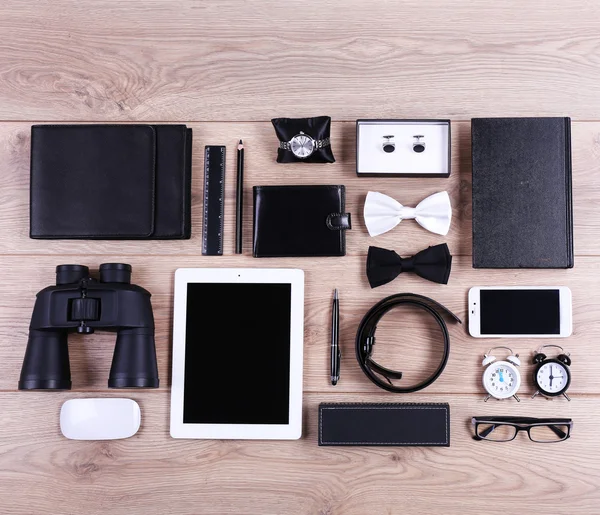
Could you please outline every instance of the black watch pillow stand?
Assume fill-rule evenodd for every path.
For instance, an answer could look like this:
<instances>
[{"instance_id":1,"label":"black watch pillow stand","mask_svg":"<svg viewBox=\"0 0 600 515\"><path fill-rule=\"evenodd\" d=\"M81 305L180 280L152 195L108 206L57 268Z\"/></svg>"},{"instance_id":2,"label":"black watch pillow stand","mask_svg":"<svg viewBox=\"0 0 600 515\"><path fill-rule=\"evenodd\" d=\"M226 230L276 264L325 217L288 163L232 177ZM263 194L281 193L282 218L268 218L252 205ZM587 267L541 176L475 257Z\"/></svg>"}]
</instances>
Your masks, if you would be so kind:
<instances>
[{"instance_id":1,"label":"black watch pillow stand","mask_svg":"<svg viewBox=\"0 0 600 515\"><path fill-rule=\"evenodd\" d=\"M334 163L335 160L329 140L330 136L331 120L330 116L317 116L319 117L293 119L294 118L275 118L271 120L278 138L280 142L285 143L290 142L293 138L301 133L308 136L316 142L328 141L323 145L317 145L313 152L306 157L302 158L296 156L290 149L278 148L277 159L278 163L306 162L311 163Z\"/></svg>"}]
</instances>

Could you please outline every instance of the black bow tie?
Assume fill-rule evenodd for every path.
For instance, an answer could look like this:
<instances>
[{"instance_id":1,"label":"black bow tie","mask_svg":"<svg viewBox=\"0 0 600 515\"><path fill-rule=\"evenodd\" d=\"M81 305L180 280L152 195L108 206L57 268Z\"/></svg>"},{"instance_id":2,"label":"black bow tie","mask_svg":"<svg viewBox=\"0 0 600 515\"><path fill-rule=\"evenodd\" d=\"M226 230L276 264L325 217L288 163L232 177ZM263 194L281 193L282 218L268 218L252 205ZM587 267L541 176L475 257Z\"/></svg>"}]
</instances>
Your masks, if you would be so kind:
<instances>
[{"instance_id":1,"label":"black bow tie","mask_svg":"<svg viewBox=\"0 0 600 515\"><path fill-rule=\"evenodd\" d=\"M447 284L451 269L452 256L450 254L447 244L443 243L423 250L412 257L402 258L394 251L372 246L369 247L367 259L367 276L372 289L392 281L402 272L414 272L422 278L441 284Z\"/></svg>"}]
</instances>

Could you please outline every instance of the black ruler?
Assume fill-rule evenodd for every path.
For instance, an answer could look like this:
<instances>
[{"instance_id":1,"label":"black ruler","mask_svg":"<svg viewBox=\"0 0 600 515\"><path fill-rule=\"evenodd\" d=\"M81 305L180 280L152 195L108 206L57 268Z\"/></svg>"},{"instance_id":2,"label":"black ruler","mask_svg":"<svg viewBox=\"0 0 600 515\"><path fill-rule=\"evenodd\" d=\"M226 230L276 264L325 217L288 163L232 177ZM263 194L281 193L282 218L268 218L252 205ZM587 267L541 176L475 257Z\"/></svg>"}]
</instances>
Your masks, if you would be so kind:
<instances>
[{"instance_id":1,"label":"black ruler","mask_svg":"<svg viewBox=\"0 0 600 515\"><path fill-rule=\"evenodd\" d=\"M225 146L205 146L204 208L202 252L203 255L223 255L224 206L225 170Z\"/></svg>"}]
</instances>

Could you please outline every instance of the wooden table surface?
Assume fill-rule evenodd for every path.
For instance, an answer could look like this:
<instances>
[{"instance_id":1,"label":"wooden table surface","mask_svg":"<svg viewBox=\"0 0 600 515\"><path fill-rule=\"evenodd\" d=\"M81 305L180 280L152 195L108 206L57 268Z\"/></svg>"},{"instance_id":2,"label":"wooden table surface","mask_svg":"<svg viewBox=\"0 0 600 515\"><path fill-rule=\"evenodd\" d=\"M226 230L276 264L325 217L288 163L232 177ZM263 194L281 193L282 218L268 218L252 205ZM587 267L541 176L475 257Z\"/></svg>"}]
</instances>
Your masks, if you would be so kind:
<instances>
[{"instance_id":1,"label":"wooden table surface","mask_svg":"<svg viewBox=\"0 0 600 515\"><path fill-rule=\"evenodd\" d=\"M0 478L0 514L363 514L600 513L600 37L600 5L597 1L429 0L363 2L359 0L247 1L3 0L0 10ZM171 440L168 434L173 274L177 267L300 267L306 272L303 438L299 441L273 442ZM28 239L30 126L33 122L186 122L194 131L191 241L44 241ZM571 401L532 399L530 356L542 340L508 341L524 360L521 401L483 402L481 355L496 342L470 338L465 324L451 326L451 357L443 376L421 394L393 395L378 389L365 378L354 359L353 342L359 320L375 301L395 292L421 293L444 303L466 322L467 291L473 285L567 285L574 294L574 334L561 342L573 356ZM572 116L575 268L570 270L474 270L471 266L470 118L484 116ZM56 264L76 262L95 268L107 260L131 263L134 282L153 292L161 388L119 392L106 388L115 335L70 338L73 390L68 392L18 392L17 387L36 292L53 283ZM252 184L345 184L354 227L348 235L348 256L341 258L257 260L251 257L251 185ZM322 402L448 402L451 407L451 448L321 448L317 446L317 405ZM452 176L448 179L371 179L355 177L355 120L359 118L450 118L452 122ZM132 397L142 406L142 428L134 438L111 442L74 442L61 437L58 420L60 405L69 398L92 397ZM368 189L383 191L410 206L444 188L451 194L454 218L447 238L435 236L409 221L379 238L369 238L360 212ZM376 290L369 289L363 269L369 243L398 250L404 256L446 240L455 259L449 286L437 285L409 275ZM300 116L331 115L335 165L276 165L276 139L269 120L276 116ZM483 414L573 417L573 438L557 445L534 444L522 435L512 443L498 444L471 440L470 418ZM227 144L225 257L201 256L202 170L205 144ZM439 337L421 317L411 316L385 320L386 344L377 350L381 363L411 371L406 380L424 375L436 355L431 343ZM234 255L235 145L240 137L246 145L246 170L244 256ZM341 297L342 378L336 388L329 386L329 325L331 293L338 286Z\"/></svg>"}]
</instances>

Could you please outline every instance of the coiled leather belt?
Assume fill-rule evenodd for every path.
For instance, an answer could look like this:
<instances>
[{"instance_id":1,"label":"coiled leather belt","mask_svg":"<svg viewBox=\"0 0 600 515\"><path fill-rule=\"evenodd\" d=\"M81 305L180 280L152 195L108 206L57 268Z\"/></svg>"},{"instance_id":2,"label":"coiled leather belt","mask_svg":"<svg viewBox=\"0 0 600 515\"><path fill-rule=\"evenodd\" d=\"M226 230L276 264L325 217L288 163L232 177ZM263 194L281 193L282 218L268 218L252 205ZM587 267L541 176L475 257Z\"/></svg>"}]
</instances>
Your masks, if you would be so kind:
<instances>
[{"instance_id":1,"label":"coiled leather belt","mask_svg":"<svg viewBox=\"0 0 600 515\"><path fill-rule=\"evenodd\" d=\"M374 384L388 391L398 393L409 393L418 391L432 384L442 373L448 361L450 346L450 340L448 330L445 321L440 313L448 315L455 321L463 323L458 317L441 304L425 296L408 293L403 293L390 296L382 300L372 307L363 318L358 328L356 339L356 356L359 364L364 373ZM443 355L440 364L432 375L417 385L405 387L395 386L390 379L401 380L402 372L388 369L380 365L371 358L375 342L375 331L380 320L390 309L401 305L413 306L431 314L441 329L443 337Z\"/></svg>"}]
</instances>

